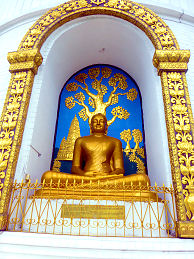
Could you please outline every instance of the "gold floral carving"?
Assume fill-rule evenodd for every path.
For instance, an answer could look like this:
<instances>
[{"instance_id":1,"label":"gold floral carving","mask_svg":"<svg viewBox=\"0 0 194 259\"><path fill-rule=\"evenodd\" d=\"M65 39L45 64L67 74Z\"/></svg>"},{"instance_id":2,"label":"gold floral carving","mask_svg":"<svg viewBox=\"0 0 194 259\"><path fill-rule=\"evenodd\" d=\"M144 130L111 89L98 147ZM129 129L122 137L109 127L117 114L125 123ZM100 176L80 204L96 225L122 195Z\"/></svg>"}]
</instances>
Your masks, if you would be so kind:
<instances>
[{"instance_id":1,"label":"gold floral carving","mask_svg":"<svg viewBox=\"0 0 194 259\"><path fill-rule=\"evenodd\" d=\"M1 215L0 216L0 227L1 231L3 229L5 229L5 227L7 224L7 212L4 216L3 214Z\"/></svg>"},{"instance_id":2,"label":"gold floral carving","mask_svg":"<svg viewBox=\"0 0 194 259\"><path fill-rule=\"evenodd\" d=\"M0 205L0 225L2 230L6 222L6 217L9 198L11 191L9 187L14 175L16 165L19 152L32 85L38 66L41 62L41 57L39 51L43 43L52 32L65 23L81 17L92 15L111 15L125 20L140 28L150 39L155 47L156 51L153 61L158 70L162 83L165 110L170 154L172 174L175 190L176 188L176 201L178 220L177 227L178 225L179 236L187 237L189 236L193 237L193 221L189 221L193 218L192 206L188 204L188 198L191 193L191 187L193 176L193 158L193 139L194 135L193 126L193 119L186 80L185 74L189 57L188 51L179 51L179 46L172 32L162 19L145 7L135 2L124 0L78 0L65 3L54 8L48 11L33 24L24 37L19 46L18 51L10 55L10 70L12 74L4 107L1 119L0 143L1 153L0 158L1 168L0 178L1 182L0 187L1 198ZM32 54L37 48L37 56ZM89 105L94 106L92 98ZM87 117L83 110L81 115ZM116 97L112 102L117 102ZM26 57L24 53L30 53ZM38 58L30 58L31 55ZM182 147L186 142L186 148Z\"/></svg>"},{"instance_id":3,"label":"gold floral carving","mask_svg":"<svg viewBox=\"0 0 194 259\"><path fill-rule=\"evenodd\" d=\"M153 63L156 68L157 68L158 72L159 76L160 75L162 71L179 71L186 72L188 68L187 65L187 64L189 61L190 55L190 51L188 50L172 50L170 51L156 50L153 59Z\"/></svg>"},{"instance_id":4,"label":"gold floral carving","mask_svg":"<svg viewBox=\"0 0 194 259\"><path fill-rule=\"evenodd\" d=\"M146 33L149 38L150 38L156 49L166 49L170 50L179 48L178 44L175 37L172 32L162 19L153 12L140 4L131 1L125 0L78 0L65 3L54 8L45 13L29 30L23 39L18 49L29 49L40 48L45 40L50 34L54 30L68 21L88 15L93 15L97 14L110 15L124 19L134 24Z\"/></svg>"},{"instance_id":5,"label":"gold floral carving","mask_svg":"<svg viewBox=\"0 0 194 259\"><path fill-rule=\"evenodd\" d=\"M194 221L194 152L192 124L193 124L193 117L191 109L188 91L186 83L185 73L187 70L187 65L190 56L190 52L186 50L182 51L178 50L170 52L168 51L156 51L153 60L154 65L156 66L161 77L163 89L163 93L165 108L166 119L168 134L171 163L172 174L174 186L176 190L176 200L178 223L177 222L179 236L184 237L193 237ZM184 70L182 64L186 64ZM163 66L164 62L166 66Z\"/></svg>"},{"instance_id":6,"label":"gold floral carving","mask_svg":"<svg viewBox=\"0 0 194 259\"><path fill-rule=\"evenodd\" d=\"M194 226L193 222L190 222L187 221L183 222L177 222L177 228L178 236L185 238L191 237L189 238L194 238Z\"/></svg>"},{"instance_id":7,"label":"gold floral carving","mask_svg":"<svg viewBox=\"0 0 194 259\"><path fill-rule=\"evenodd\" d=\"M3 111L1 118L1 122L0 127L1 127L0 136L0 203L0 224L3 228L4 223L6 223L5 215L8 207L10 191L10 185L13 179L15 171L17 160L19 153L19 148L21 145L22 135L24 128L31 91L34 75L37 71L38 66L42 63L42 57L37 49L33 50L28 50L20 52L13 52L8 54L8 61L11 63L10 70L12 73L10 84L7 94Z\"/></svg>"},{"instance_id":8,"label":"gold floral carving","mask_svg":"<svg viewBox=\"0 0 194 259\"><path fill-rule=\"evenodd\" d=\"M10 64L10 68L9 71L11 72L15 72L27 70L31 69L35 75L37 72L38 68L42 63L42 57L38 49L33 49L31 50L22 51L12 52L8 53L8 57L7 57Z\"/></svg>"}]
</instances>

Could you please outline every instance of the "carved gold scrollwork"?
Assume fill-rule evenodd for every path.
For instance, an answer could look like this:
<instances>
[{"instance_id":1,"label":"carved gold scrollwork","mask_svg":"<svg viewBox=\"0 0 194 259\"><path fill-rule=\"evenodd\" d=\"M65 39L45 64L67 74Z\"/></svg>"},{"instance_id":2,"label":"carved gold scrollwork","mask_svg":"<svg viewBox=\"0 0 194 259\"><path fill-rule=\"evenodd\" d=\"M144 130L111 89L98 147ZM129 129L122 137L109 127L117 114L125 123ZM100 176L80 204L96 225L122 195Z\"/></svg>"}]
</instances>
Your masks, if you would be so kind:
<instances>
[{"instance_id":1,"label":"carved gold scrollwork","mask_svg":"<svg viewBox=\"0 0 194 259\"><path fill-rule=\"evenodd\" d=\"M98 5L97 6L102 4L106 2L106 0L91 0L91 3Z\"/></svg>"},{"instance_id":2,"label":"carved gold scrollwork","mask_svg":"<svg viewBox=\"0 0 194 259\"><path fill-rule=\"evenodd\" d=\"M175 72L170 72L172 73L167 73L167 77L169 89L169 91L171 98L172 112L174 124L175 131L175 135L177 143L179 164L180 164L181 180L182 184L186 186L183 191L184 198L186 210L186 214L189 219L193 218L192 214L194 211L192 208L191 201L193 201L193 197L194 177L194 148L191 130L190 126L190 122L188 110L186 106L186 101L184 95L183 79L181 73Z\"/></svg>"},{"instance_id":3,"label":"carved gold scrollwork","mask_svg":"<svg viewBox=\"0 0 194 259\"><path fill-rule=\"evenodd\" d=\"M10 154L12 147L13 140L15 127L16 127L18 116L21 104L22 99L22 95L24 91L24 85L25 87L27 73L25 72L19 72L17 73L16 73L12 80L12 87L10 91L10 97L8 98L7 107L2 122L2 130L0 133L0 168L1 174L0 179L4 179L5 178L5 174L4 170L6 170L8 165L8 162ZM3 184L0 184L0 191L3 187Z\"/></svg>"},{"instance_id":4,"label":"carved gold scrollwork","mask_svg":"<svg viewBox=\"0 0 194 259\"><path fill-rule=\"evenodd\" d=\"M24 51L10 52L8 55L8 60L10 64L10 68L9 71L11 72L15 72L27 70L31 69L35 75L37 72L38 68L42 63L42 57L38 49L33 49L31 50Z\"/></svg>"},{"instance_id":5,"label":"carved gold scrollwork","mask_svg":"<svg viewBox=\"0 0 194 259\"><path fill-rule=\"evenodd\" d=\"M64 23L69 20L69 16L75 13L79 17L83 16L85 11L88 12L88 8L91 13L99 13L96 11L99 6L100 10L100 14L110 14L119 17L125 15L126 19L133 23L140 28L145 31L150 38L157 49L166 49L170 50L178 48L178 44L173 34L166 24L154 13L150 10L143 6L137 3L131 1L123 0L77 0L73 1L67 2L57 7L50 10L44 15L33 25L25 36L20 45L19 49L31 49L35 48L40 47L43 42L48 36L53 29L51 27L58 27Z\"/></svg>"},{"instance_id":6,"label":"carved gold scrollwork","mask_svg":"<svg viewBox=\"0 0 194 259\"><path fill-rule=\"evenodd\" d=\"M1 166L0 169L1 170L0 175L0 199L1 197L1 191L4 185L1 181L1 179L4 179L5 177L5 171L4 173L2 169L4 168L1 169ZM2 162L2 158L0 156L0 164ZM6 165L7 167L7 164Z\"/></svg>"},{"instance_id":7,"label":"carved gold scrollwork","mask_svg":"<svg viewBox=\"0 0 194 259\"><path fill-rule=\"evenodd\" d=\"M177 209L179 222L178 225L179 236L191 235L190 228L188 228L187 220L194 221L194 154L193 135L191 127L192 115L191 110L188 108L187 103L189 99L185 82L185 78L184 74L187 70L187 64L191 53L187 50L165 51L159 51L157 50L154 55L153 62L162 78L164 96L166 117L170 119L167 121L168 135L171 142L170 151L172 162L172 169L173 179L177 192L176 198L177 202ZM191 223L190 226L192 228Z\"/></svg>"},{"instance_id":8,"label":"carved gold scrollwork","mask_svg":"<svg viewBox=\"0 0 194 259\"><path fill-rule=\"evenodd\" d=\"M34 76L37 72L38 66L42 63L42 58L38 49L24 51L12 52L8 54L8 60L10 63L10 71L12 74L10 86L6 99L6 104L2 114L1 124L0 139L0 195L1 199L0 204L0 224L3 229L3 224L7 223L6 222L6 218L3 214L6 210L8 206L10 191L10 185L13 178L16 165L17 159L19 152L18 148L21 144L24 127L24 119L27 114L27 110L29 102L29 95L31 92L31 88Z\"/></svg>"},{"instance_id":9,"label":"carved gold scrollwork","mask_svg":"<svg viewBox=\"0 0 194 259\"><path fill-rule=\"evenodd\" d=\"M170 50L172 51L167 50L163 51L164 50L156 50L153 59L153 63L156 68L157 68L158 72L159 76L160 75L162 71L175 71L186 72L188 67L187 68L187 64L189 61L190 55L190 51L188 50Z\"/></svg>"}]
</instances>

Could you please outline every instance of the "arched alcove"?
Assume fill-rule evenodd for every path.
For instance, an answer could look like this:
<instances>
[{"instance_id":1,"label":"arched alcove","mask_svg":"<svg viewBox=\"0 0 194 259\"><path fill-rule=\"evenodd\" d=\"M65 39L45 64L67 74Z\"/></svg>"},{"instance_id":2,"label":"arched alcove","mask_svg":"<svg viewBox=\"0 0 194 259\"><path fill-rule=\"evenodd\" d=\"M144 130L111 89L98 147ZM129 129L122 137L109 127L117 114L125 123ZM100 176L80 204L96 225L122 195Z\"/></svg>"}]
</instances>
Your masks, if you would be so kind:
<instances>
[{"instance_id":1,"label":"arched alcove","mask_svg":"<svg viewBox=\"0 0 194 259\"><path fill-rule=\"evenodd\" d=\"M142 110L141 99L141 95L138 87L133 79L122 70L107 64L97 64L85 68L73 75L65 84L60 94L54 144L53 147L53 155L51 165L51 169L58 172L71 173L74 145L77 138L90 135L91 131L90 127L92 117L96 114L101 113L107 117L107 135L120 140L122 144L125 176L138 173L146 173L146 160L144 152L145 148Z\"/></svg>"},{"instance_id":2,"label":"arched alcove","mask_svg":"<svg viewBox=\"0 0 194 259\"><path fill-rule=\"evenodd\" d=\"M14 176L19 180L23 179L25 173L30 173L33 182L37 177L39 181L43 172L49 169L51 158L58 99L60 90L69 77L82 68L94 64L109 64L122 69L130 75L137 83L141 92L144 117L145 140L146 144L148 172L152 186L156 181L159 185L164 184L169 186L172 177L175 190L176 207L178 218L177 226L179 235L183 237L193 236L193 225L192 221L193 209L188 206L188 201L193 196L193 155L193 117L185 74L190 55L189 50L180 50L175 37L163 20L150 10L139 4L131 1L96 1L85 0L67 2L50 10L43 15L31 26L18 47L18 51L8 53L8 60L11 65L9 70L12 74L1 119L1 178L0 182L1 202L0 228L4 229L6 225L8 205L11 193L11 186ZM161 84L152 63L152 55L154 64L161 79ZM43 59L43 64L39 69Z\"/></svg>"},{"instance_id":3,"label":"arched alcove","mask_svg":"<svg viewBox=\"0 0 194 259\"><path fill-rule=\"evenodd\" d=\"M141 91L143 112L148 173L152 184L156 182L160 185L164 184L168 186L171 182L170 164L164 112L164 108L160 78L157 76L157 72L152 63L152 58L155 50L151 42L141 30L133 25L121 19L103 15L80 18L63 25L51 34L41 48L41 52L44 61L35 79L31 100L20 153L16 171L16 179L22 178L24 172L29 173L33 181L36 179L40 179L42 174L49 169L51 160L57 112L59 94L65 82L77 71L87 66L94 64L108 64L119 67L129 74L137 83ZM37 151L42 155L38 156Z\"/></svg>"}]
</instances>

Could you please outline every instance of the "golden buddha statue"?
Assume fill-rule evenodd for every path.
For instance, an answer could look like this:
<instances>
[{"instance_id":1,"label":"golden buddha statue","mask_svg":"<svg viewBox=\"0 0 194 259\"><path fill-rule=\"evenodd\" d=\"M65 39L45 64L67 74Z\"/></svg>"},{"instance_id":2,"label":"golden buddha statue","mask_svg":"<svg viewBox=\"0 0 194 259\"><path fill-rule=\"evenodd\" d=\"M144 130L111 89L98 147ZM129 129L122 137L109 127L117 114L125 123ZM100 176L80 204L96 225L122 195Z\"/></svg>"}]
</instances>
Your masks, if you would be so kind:
<instances>
[{"instance_id":1,"label":"golden buddha statue","mask_svg":"<svg viewBox=\"0 0 194 259\"><path fill-rule=\"evenodd\" d=\"M133 174L128 176L124 176L124 170L123 157L122 146L121 141L115 138L106 135L107 129L107 119L103 114L99 113L92 117L90 126L91 128L91 136L80 137L76 140L74 148L73 160L72 167L72 174L50 171L45 172L42 177L41 181L45 183L50 183L57 184L58 182L63 183L81 183L86 187L92 183L92 185L104 186L109 185L107 186L115 185L120 186L131 184L129 185L134 185L149 186L150 182L149 177L145 174Z\"/></svg>"}]
</instances>

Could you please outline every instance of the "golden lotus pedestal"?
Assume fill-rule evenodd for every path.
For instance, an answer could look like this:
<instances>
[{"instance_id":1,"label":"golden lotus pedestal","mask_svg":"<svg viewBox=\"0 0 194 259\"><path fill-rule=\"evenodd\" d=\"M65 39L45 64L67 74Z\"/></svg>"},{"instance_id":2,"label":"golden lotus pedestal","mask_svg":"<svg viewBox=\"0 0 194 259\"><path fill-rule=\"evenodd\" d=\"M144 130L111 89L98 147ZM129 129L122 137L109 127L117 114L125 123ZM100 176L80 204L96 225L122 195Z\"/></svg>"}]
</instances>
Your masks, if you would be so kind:
<instances>
[{"instance_id":1,"label":"golden lotus pedestal","mask_svg":"<svg viewBox=\"0 0 194 259\"><path fill-rule=\"evenodd\" d=\"M105 185L101 186L97 184L93 185L93 183L85 185L84 183L78 184L74 183L67 186L63 185L57 186L57 184L53 185L46 185L42 188L36 191L33 197L40 198L61 199L78 199L85 200L89 199L98 200L105 200L128 201L139 201L139 202L143 201L156 202L160 201L156 193L149 190L149 186L133 185L127 185L123 186L119 185Z\"/></svg>"}]
</instances>

